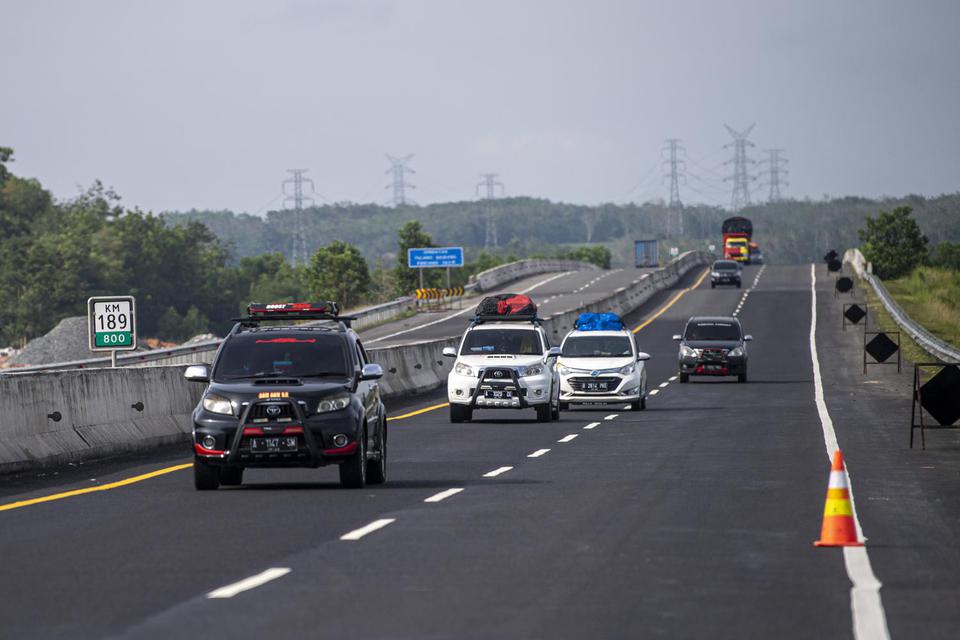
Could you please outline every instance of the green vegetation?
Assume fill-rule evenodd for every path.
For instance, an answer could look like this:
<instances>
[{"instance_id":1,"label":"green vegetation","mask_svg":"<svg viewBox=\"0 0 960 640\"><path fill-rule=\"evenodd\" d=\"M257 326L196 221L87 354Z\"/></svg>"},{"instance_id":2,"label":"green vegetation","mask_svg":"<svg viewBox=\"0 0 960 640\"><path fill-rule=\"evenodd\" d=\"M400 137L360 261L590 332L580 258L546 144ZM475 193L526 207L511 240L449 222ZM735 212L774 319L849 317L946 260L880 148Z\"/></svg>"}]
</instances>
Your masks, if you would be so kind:
<instances>
[{"instance_id":1,"label":"green vegetation","mask_svg":"<svg viewBox=\"0 0 960 640\"><path fill-rule=\"evenodd\" d=\"M872 263L874 273L883 280L899 278L909 273L912 269L926 261L928 240L921 232L917 221L911 217L912 209L908 206L896 207L892 212L880 211L878 218L866 217L866 229L860 231L861 250L866 260Z\"/></svg>"},{"instance_id":2,"label":"green vegetation","mask_svg":"<svg viewBox=\"0 0 960 640\"><path fill-rule=\"evenodd\" d=\"M335 300L345 309L354 307L366 299L371 286L371 279L366 261L356 248L340 240L334 240L331 244L316 250L306 271L312 295L319 299Z\"/></svg>"},{"instance_id":3,"label":"green vegetation","mask_svg":"<svg viewBox=\"0 0 960 640\"><path fill-rule=\"evenodd\" d=\"M953 345L960 345L960 271L940 268L922 266L915 269L908 275L898 279L884 280L884 285L910 317L936 336Z\"/></svg>"}]
</instances>

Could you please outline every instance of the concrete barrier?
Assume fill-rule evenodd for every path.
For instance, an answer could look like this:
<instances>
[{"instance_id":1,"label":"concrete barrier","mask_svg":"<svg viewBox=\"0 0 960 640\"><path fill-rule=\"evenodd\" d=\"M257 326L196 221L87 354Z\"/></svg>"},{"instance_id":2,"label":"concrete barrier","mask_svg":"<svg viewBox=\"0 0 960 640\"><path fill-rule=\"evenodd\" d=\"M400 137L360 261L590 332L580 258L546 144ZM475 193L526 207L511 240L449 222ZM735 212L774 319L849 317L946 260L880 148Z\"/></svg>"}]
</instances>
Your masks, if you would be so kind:
<instances>
[{"instance_id":1,"label":"concrete barrier","mask_svg":"<svg viewBox=\"0 0 960 640\"><path fill-rule=\"evenodd\" d=\"M188 442L191 431L191 414L205 387L182 379L186 364L160 366L49 371L0 376L0 472L11 472L126 454L176 442ZM370 358L385 369L381 387L385 399L413 395L443 386L454 362L442 356L443 347L458 345L459 337L369 350ZM674 284L689 270L709 262L714 256L700 252L687 252L656 272L644 274L636 284L620 289L600 301L544 318L544 326L557 343L572 327L577 316L584 311L611 311L625 316L647 301L653 294Z\"/></svg>"},{"instance_id":2,"label":"concrete barrier","mask_svg":"<svg viewBox=\"0 0 960 640\"><path fill-rule=\"evenodd\" d=\"M530 259L513 262L486 270L471 277L469 287L479 292L489 291L509 282L541 273L587 270L599 270L597 266L590 263L570 260L548 259Z\"/></svg>"}]
</instances>

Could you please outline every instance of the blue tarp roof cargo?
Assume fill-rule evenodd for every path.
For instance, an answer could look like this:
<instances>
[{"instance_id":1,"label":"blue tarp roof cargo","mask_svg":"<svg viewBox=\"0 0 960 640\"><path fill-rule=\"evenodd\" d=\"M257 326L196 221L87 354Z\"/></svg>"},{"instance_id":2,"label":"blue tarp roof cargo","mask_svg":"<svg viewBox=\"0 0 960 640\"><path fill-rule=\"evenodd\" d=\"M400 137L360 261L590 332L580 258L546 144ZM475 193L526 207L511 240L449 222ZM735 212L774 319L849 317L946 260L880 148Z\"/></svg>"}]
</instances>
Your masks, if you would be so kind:
<instances>
[{"instance_id":1,"label":"blue tarp roof cargo","mask_svg":"<svg viewBox=\"0 0 960 640\"><path fill-rule=\"evenodd\" d=\"M624 326L622 321L618 315L613 313L582 313L578 318L575 325L576 329L583 331L616 331L623 330Z\"/></svg>"}]
</instances>

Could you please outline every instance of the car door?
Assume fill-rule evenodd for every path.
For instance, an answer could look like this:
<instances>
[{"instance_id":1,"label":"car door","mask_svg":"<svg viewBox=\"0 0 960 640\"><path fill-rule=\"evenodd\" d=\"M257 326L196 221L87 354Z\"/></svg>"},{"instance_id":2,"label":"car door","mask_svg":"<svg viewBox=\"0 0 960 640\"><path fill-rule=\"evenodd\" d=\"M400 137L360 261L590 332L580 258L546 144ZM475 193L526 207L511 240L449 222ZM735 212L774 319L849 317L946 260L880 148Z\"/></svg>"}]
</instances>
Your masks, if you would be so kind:
<instances>
[{"instance_id":1,"label":"car door","mask_svg":"<svg viewBox=\"0 0 960 640\"><path fill-rule=\"evenodd\" d=\"M361 380L359 384L358 391L361 395L362 400L368 425L368 440L372 439L374 434L378 433L381 425L379 425L380 415L379 409L380 399L379 381L375 380ZM369 363L365 350L358 339L355 344L355 355L358 361L361 372L365 365Z\"/></svg>"}]
</instances>

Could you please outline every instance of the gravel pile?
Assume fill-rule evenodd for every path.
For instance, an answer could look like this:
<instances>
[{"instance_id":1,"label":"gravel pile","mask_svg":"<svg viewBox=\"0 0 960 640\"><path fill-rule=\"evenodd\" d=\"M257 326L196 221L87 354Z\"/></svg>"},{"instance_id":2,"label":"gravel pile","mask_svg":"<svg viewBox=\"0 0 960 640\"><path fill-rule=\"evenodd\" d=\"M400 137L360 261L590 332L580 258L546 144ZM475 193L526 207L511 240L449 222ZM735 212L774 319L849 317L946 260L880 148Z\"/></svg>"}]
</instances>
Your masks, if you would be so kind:
<instances>
[{"instance_id":1,"label":"gravel pile","mask_svg":"<svg viewBox=\"0 0 960 640\"><path fill-rule=\"evenodd\" d=\"M8 360L7 366L16 365L22 366L48 364L93 358L98 356L88 349L87 316L77 316L64 319L53 329L47 334L30 341L19 353Z\"/></svg>"}]
</instances>

